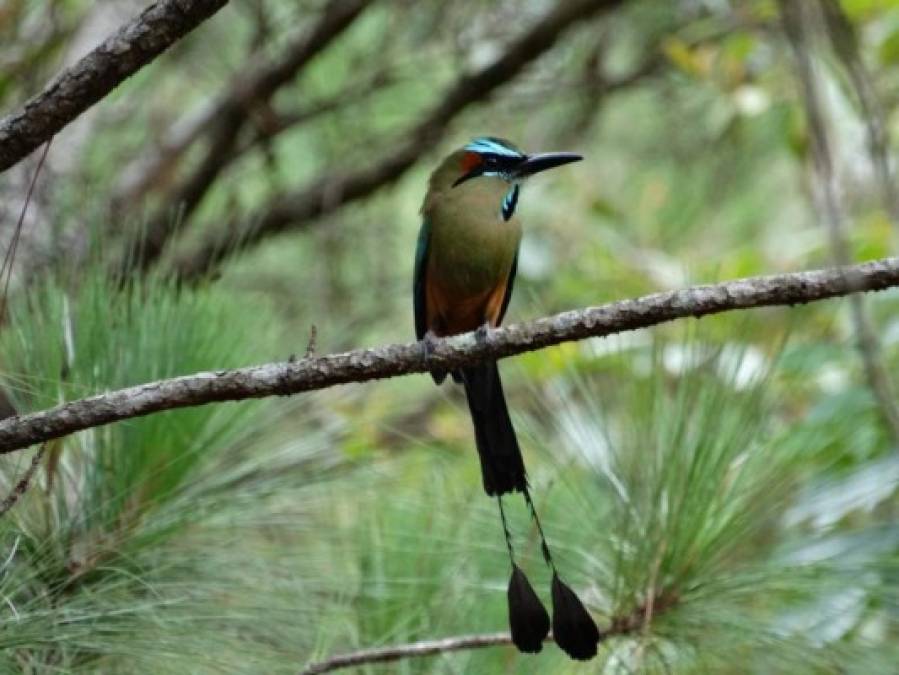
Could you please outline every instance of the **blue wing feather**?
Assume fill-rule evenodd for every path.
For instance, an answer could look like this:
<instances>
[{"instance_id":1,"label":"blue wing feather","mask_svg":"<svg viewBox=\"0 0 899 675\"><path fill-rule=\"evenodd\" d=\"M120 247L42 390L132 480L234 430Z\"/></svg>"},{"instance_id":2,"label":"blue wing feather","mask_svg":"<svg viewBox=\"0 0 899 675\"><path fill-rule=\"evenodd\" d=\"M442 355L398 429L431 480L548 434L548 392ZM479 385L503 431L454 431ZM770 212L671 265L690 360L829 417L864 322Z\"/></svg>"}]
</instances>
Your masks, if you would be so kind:
<instances>
[{"instance_id":1,"label":"blue wing feather","mask_svg":"<svg viewBox=\"0 0 899 675\"><path fill-rule=\"evenodd\" d=\"M421 340L427 331L425 280L430 239L430 224L426 218L422 224L419 234L416 249L413 287L415 327L417 340Z\"/></svg>"},{"instance_id":2,"label":"blue wing feather","mask_svg":"<svg viewBox=\"0 0 899 675\"><path fill-rule=\"evenodd\" d=\"M503 301L498 318L497 325L501 325L510 301L517 272L518 253L517 251L512 263Z\"/></svg>"}]
</instances>

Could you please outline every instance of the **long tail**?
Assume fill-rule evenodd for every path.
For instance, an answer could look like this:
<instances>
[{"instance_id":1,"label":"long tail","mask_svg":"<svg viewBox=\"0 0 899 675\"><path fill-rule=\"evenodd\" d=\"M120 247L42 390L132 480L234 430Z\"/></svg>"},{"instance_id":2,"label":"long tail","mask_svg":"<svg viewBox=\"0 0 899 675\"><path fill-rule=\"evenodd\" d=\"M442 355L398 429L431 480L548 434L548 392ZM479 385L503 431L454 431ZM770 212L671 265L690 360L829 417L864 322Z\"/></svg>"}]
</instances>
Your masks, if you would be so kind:
<instances>
[{"instance_id":1,"label":"long tail","mask_svg":"<svg viewBox=\"0 0 899 675\"><path fill-rule=\"evenodd\" d=\"M481 464L484 489L488 495L498 496L515 491L527 491L526 473L522 456L507 408L496 362L490 362L461 369L461 377L466 393L470 412L474 428L477 448Z\"/></svg>"},{"instance_id":2,"label":"long tail","mask_svg":"<svg viewBox=\"0 0 899 675\"><path fill-rule=\"evenodd\" d=\"M515 491L522 492L539 535L543 557L553 573L552 588L553 611L552 626L556 644L575 660L588 660L596 655L600 634L591 616L573 590L560 579L528 488L523 459L508 412L496 362L463 368L453 373L454 379L460 379L464 385L475 432L477 449L480 458L484 488L488 495L497 495L503 530L512 568L508 592L510 626L513 643L523 652L538 653L549 630L549 619L546 611L524 573L515 563L510 533L503 508L501 495Z\"/></svg>"}]
</instances>

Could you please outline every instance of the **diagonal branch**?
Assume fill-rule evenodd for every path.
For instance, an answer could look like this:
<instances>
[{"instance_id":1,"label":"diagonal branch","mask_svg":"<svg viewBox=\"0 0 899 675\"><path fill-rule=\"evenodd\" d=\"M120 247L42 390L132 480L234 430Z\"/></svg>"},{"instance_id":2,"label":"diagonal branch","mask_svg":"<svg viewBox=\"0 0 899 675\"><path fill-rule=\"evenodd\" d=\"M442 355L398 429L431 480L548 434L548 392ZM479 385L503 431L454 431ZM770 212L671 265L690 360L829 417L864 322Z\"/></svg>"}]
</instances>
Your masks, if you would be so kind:
<instances>
[{"instance_id":1,"label":"diagonal branch","mask_svg":"<svg viewBox=\"0 0 899 675\"><path fill-rule=\"evenodd\" d=\"M226 158L226 167L254 148L271 143L277 136L298 126L309 122L326 114L351 107L376 93L394 80L387 71L383 70L344 89L337 94L311 102L303 106L292 109L280 109L275 106L264 107L256 119L252 120L252 134L236 147L235 152Z\"/></svg>"},{"instance_id":2,"label":"diagonal branch","mask_svg":"<svg viewBox=\"0 0 899 675\"><path fill-rule=\"evenodd\" d=\"M0 420L0 453L6 453L86 429L161 411L216 402L294 394L352 382L364 382L436 369L448 371L466 365L536 350L561 343L629 331L691 316L697 317L748 308L806 303L863 291L881 290L899 285L899 258L887 258L838 269L826 269L750 278L659 293L600 306L574 310L492 331L487 341L478 341L474 332L437 341L426 363L420 343L395 344L279 363L193 374L134 386L59 405L55 408Z\"/></svg>"},{"instance_id":3,"label":"diagonal branch","mask_svg":"<svg viewBox=\"0 0 899 675\"><path fill-rule=\"evenodd\" d=\"M131 202L141 202L150 191L158 191L169 182L167 177L190 148L199 141L213 134L216 119L221 117L236 104L248 114L258 107L267 112L271 105L270 100L275 90L263 91L253 86L253 82L266 79L266 73L274 70L291 58L295 64L294 78L304 64L296 62L293 55L303 44L295 41L277 60L261 67L256 66L237 76L225 93L211 100L173 123L155 149L150 150L137 157L123 169L112 198L114 213L124 210ZM349 99L351 102L368 94L377 86L386 84L387 78L378 77L361 87L353 87L327 100L318 102L299 112L286 115L286 119L268 134L272 136L293 125L335 109ZM249 148L247 143L227 158L230 163ZM273 83L276 88L287 84L289 78Z\"/></svg>"},{"instance_id":4,"label":"diagonal branch","mask_svg":"<svg viewBox=\"0 0 899 675\"><path fill-rule=\"evenodd\" d=\"M376 663L388 663L412 658L428 656L450 652L476 649L488 647L512 645L511 636L508 632L467 635L421 641L388 647L364 649L335 656L312 664L300 671L300 675L317 675L347 668Z\"/></svg>"},{"instance_id":5,"label":"diagonal branch","mask_svg":"<svg viewBox=\"0 0 899 675\"><path fill-rule=\"evenodd\" d=\"M345 204L368 196L376 190L399 179L422 156L422 149L431 146L443 135L449 122L471 105L487 98L497 89L514 78L527 66L553 47L563 32L571 26L600 12L610 10L623 4L625 0L560 0L554 8L515 41L494 61L475 73L462 76L449 88L440 101L415 125L397 138L390 152L376 164L324 175L304 188L277 196L255 213L222 229L213 229L198 246L181 255L175 265L178 276L184 278L197 278L209 272L238 245L251 244L291 228L299 229L311 221L333 212Z\"/></svg>"},{"instance_id":6,"label":"diagonal branch","mask_svg":"<svg viewBox=\"0 0 899 675\"><path fill-rule=\"evenodd\" d=\"M13 487L8 495L0 504L0 517L4 516L19 500L29 488L30 483L41 464L47 448L47 444L42 444L31 460L22 477Z\"/></svg>"},{"instance_id":7,"label":"diagonal branch","mask_svg":"<svg viewBox=\"0 0 899 675\"><path fill-rule=\"evenodd\" d=\"M219 103L211 108L206 122L210 139L203 158L195 169L174 188L169 199L170 205L163 205L140 231L136 240L126 247L123 272L128 274L135 266L146 270L161 255L166 243L178 228L180 220L186 219L200 203L231 157L238 142L238 135L248 120L254 108L260 107L274 95L279 88L296 77L298 72L345 31L369 4L371 0L330 0L320 17L308 31L298 39L276 60L251 70L240 77ZM174 218L170 211L172 206L178 209L180 218ZM136 250L136 259L131 258Z\"/></svg>"},{"instance_id":8,"label":"diagonal branch","mask_svg":"<svg viewBox=\"0 0 899 675\"><path fill-rule=\"evenodd\" d=\"M74 65L60 74L41 92L28 101L22 109L0 119L0 173L13 166L108 94L117 86L227 4L228 0L158 0Z\"/></svg>"}]
</instances>

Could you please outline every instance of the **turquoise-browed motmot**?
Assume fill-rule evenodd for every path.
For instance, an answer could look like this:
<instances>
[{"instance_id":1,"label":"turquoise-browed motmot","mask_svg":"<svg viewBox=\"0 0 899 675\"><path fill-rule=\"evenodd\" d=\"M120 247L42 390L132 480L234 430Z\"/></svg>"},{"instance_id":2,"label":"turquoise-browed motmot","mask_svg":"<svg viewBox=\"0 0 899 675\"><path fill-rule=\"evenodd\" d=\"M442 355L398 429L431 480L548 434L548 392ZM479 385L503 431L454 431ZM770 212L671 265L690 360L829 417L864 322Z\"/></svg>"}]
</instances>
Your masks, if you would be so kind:
<instances>
[{"instance_id":1,"label":"turquoise-browed motmot","mask_svg":"<svg viewBox=\"0 0 899 675\"><path fill-rule=\"evenodd\" d=\"M571 153L526 154L510 142L494 137L481 137L448 156L432 174L422 209L423 221L418 239L414 278L414 311L417 338L423 340L426 354L433 338L477 330L480 339L489 339L489 330L500 325L508 306L516 273L522 230L516 214L522 183L533 174L582 159ZM502 494L521 491L540 534L543 556L552 570L553 632L556 643L575 659L590 659L596 654L599 635L595 623L572 590L560 580L529 492L525 467L505 401L496 361L460 368L452 373L453 379L465 387L486 493L497 498L512 570L508 593L510 626L514 644L522 651L539 652L550 628L549 616L521 569L515 563L510 534L503 509ZM448 373L432 370L434 381L440 384Z\"/></svg>"}]
</instances>

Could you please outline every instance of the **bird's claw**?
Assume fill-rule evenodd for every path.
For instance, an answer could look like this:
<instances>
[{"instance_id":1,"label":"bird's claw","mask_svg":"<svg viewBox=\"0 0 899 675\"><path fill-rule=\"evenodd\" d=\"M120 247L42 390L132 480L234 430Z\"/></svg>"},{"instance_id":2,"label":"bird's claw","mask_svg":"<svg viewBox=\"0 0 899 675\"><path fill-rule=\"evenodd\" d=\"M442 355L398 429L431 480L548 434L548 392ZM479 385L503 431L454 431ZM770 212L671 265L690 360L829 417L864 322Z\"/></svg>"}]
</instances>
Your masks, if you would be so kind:
<instances>
[{"instance_id":1,"label":"bird's claw","mask_svg":"<svg viewBox=\"0 0 899 675\"><path fill-rule=\"evenodd\" d=\"M438 339L433 332L429 330L425 334L420 342L422 358L426 363L429 360L435 351Z\"/></svg>"},{"instance_id":2,"label":"bird's claw","mask_svg":"<svg viewBox=\"0 0 899 675\"><path fill-rule=\"evenodd\" d=\"M489 345L493 328L486 322L476 329L475 334L476 341L478 345L483 346Z\"/></svg>"}]
</instances>

